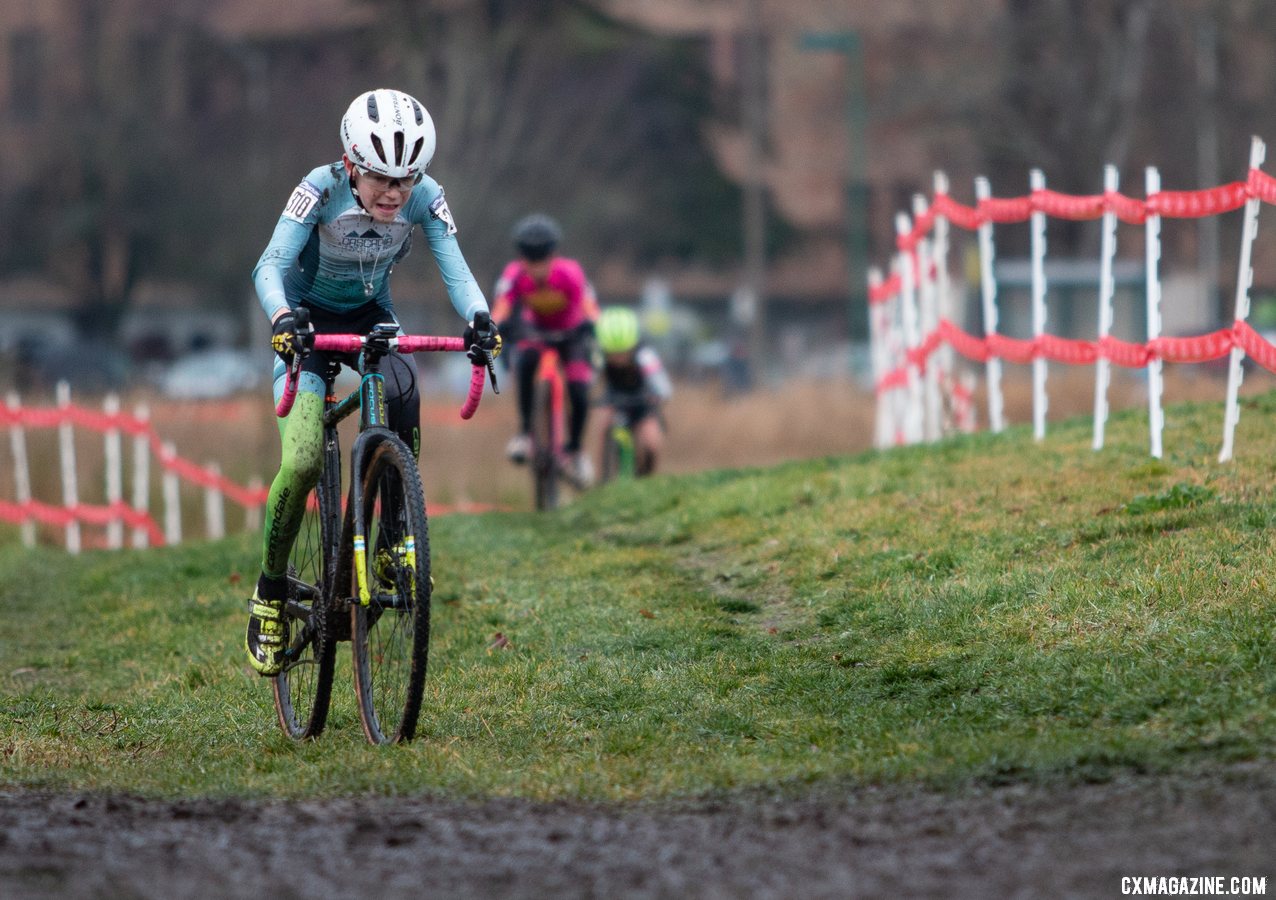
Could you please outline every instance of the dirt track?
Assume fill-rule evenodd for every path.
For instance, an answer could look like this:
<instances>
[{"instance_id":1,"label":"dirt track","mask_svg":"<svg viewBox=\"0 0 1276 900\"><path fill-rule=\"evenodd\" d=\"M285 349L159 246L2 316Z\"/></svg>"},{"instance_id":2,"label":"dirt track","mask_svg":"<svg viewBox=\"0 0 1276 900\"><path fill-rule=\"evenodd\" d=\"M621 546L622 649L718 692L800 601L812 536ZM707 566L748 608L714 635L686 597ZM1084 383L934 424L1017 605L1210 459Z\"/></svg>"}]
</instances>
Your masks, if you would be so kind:
<instances>
[{"instance_id":1,"label":"dirt track","mask_svg":"<svg viewBox=\"0 0 1276 900\"><path fill-rule=\"evenodd\" d=\"M971 790L956 796L873 788L797 799L747 798L628 808L494 801L476 805L418 799L251 804L227 800L174 802L0 791L0 895L6 898L405 897L900 897L1121 896L1124 876L1266 876L1268 895L1276 891L1276 766L1249 765L1210 775L1132 778L1067 788L1017 786Z\"/></svg>"}]
</instances>

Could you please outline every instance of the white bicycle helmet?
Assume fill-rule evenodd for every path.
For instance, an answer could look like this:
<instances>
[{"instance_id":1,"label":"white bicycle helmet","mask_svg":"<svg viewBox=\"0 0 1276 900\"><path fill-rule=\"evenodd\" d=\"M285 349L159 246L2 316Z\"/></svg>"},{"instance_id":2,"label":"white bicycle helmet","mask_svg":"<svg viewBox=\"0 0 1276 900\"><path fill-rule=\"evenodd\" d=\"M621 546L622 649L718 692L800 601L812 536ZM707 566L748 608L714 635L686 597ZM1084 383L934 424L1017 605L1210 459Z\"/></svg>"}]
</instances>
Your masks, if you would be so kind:
<instances>
[{"instance_id":1,"label":"white bicycle helmet","mask_svg":"<svg viewBox=\"0 0 1276 900\"><path fill-rule=\"evenodd\" d=\"M428 111L413 97L397 90L379 89L363 93L353 101L342 119L341 136L346 154L353 163L363 169L393 178L416 177L422 173L435 152L436 136L434 125Z\"/></svg>"}]
</instances>

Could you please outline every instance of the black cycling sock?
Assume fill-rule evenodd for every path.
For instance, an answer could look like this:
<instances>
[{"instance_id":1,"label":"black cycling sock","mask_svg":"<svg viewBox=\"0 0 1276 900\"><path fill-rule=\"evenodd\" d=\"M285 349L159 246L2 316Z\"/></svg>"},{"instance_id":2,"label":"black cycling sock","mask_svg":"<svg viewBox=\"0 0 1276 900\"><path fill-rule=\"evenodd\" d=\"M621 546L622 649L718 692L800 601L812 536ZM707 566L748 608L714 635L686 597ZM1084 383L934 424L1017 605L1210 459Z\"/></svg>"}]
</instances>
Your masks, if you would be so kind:
<instances>
[{"instance_id":1,"label":"black cycling sock","mask_svg":"<svg viewBox=\"0 0 1276 900\"><path fill-rule=\"evenodd\" d=\"M281 600L287 598L287 579L286 575L274 577L262 573L259 577L257 587L257 599Z\"/></svg>"},{"instance_id":2,"label":"black cycling sock","mask_svg":"<svg viewBox=\"0 0 1276 900\"><path fill-rule=\"evenodd\" d=\"M586 382L568 382L568 394L570 406L569 423L569 435L565 451L569 453L576 453L580 451L588 410L590 385Z\"/></svg>"}]
</instances>

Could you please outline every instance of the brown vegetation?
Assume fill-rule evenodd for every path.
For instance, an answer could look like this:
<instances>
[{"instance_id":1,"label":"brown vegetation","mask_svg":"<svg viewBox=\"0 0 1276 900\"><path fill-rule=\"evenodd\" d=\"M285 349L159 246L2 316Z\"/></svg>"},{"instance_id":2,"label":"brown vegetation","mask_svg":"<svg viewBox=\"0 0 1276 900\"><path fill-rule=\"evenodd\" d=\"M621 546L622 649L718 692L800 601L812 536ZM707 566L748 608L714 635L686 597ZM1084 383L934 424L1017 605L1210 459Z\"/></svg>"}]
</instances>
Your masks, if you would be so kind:
<instances>
[{"instance_id":1,"label":"brown vegetation","mask_svg":"<svg viewBox=\"0 0 1276 900\"><path fill-rule=\"evenodd\" d=\"M726 396L716 383L682 384L668 410L668 442L661 472L686 473L726 467L769 466L790 460L860 452L872 447L875 406L873 394L847 378L821 381L791 381L742 395ZM521 510L530 506L529 473L505 461L504 445L516 426L514 393L510 384L499 397L488 395L475 419L464 423L457 417L457 400L429 401L423 411L423 473L427 497L436 511L494 506ZM278 463L278 432L267 403L260 397L245 396L225 401L190 403L147 399L156 432L176 445L178 454L199 464L217 463L226 477L242 485L257 477L267 485ZM1051 367L1048 383L1050 422L1092 414L1094 374L1090 369ZM1226 382L1220 370L1189 366L1167 366L1164 403L1223 400ZM35 498L54 505L62 502L56 431L27 432ZM88 431L76 435L81 502L104 503L102 438ZM1012 425L1030 423L1032 418L1030 370L1012 366L1006 369L1004 385L1007 421ZM1116 370L1109 399L1113 410L1137 408L1146 405L1146 383L1139 374ZM203 490L189 485L183 487L185 534L203 534ZM1260 371L1248 373L1241 393L1250 395L1276 388L1276 376ZM982 380L974 396L979 429L987 428L986 395ZM157 466L152 464L152 516L162 517ZM228 502L227 525L233 531L243 527L246 517L240 508ZM0 484L0 499L13 498L11 478ZM131 498L131 468L125 475L125 499ZM131 441L125 440L125 465L131 467ZM47 398L29 397L28 404L47 405ZM1166 449L1172 449L1172 419L1166 436ZM79 397L77 402L95 406L97 401ZM86 533L86 544L98 542Z\"/></svg>"}]
</instances>

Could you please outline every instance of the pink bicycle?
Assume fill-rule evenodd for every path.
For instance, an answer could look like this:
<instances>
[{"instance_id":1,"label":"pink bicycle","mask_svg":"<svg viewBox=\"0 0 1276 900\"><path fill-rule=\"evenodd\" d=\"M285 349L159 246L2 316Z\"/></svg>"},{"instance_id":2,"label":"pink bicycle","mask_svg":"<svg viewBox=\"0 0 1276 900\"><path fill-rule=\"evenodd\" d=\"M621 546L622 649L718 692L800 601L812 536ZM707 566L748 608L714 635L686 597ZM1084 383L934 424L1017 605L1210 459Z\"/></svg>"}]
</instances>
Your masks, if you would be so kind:
<instances>
[{"instance_id":1,"label":"pink bicycle","mask_svg":"<svg viewBox=\"0 0 1276 900\"><path fill-rule=\"evenodd\" d=\"M381 362L390 352L467 351L461 338L396 335L397 325L377 325L369 335L310 334L303 339L314 352L359 355L360 387L339 401L334 395L334 382L343 362L336 356L326 356L322 473L307 505L307 511L290 556L288 597L285 607L285 666L272 681L279 724L285 733L297 740L316 737L325 726L330 701L337 643L349 639L353 647L355 688L363 730L370 743L404 742L414 737L420 711L428 655L430 604L432 588L428 526L423 488L413 453L388 426ZM358 411L360 428L351 448L349 497L343 511L338 423ZM486 376L496 380L490 365L475 366L461 417L469 419L478 406ZM291 364L276 414L286 416L295 398L301 363L300 354Z\"/></svg>"}]
</instances>

